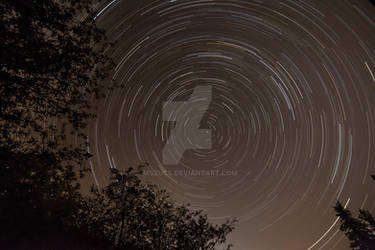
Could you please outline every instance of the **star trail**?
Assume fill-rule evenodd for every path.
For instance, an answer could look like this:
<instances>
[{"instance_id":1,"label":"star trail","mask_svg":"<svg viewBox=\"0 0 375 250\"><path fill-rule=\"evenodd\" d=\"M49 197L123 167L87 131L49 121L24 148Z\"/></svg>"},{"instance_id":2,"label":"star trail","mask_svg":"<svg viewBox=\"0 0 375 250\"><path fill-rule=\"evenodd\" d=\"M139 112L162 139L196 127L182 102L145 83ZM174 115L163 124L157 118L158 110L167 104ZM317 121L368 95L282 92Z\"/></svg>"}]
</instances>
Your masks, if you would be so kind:
<instances>
[{"instance_id":1,"label":"star trail","mask_svg":"<svg viewBox=\"0 0 375 250\"><path fill-rule=\"evenodd\" d=\"M213 221L219 222L234 216L240 220L229 240L236 249L289 249L348 249L348 242L339 230L333 207L337 199L353 211L362 208L375 211L375 187L368 176L375 173L373 152L375 148L375 38L374 7L369 1L339 0L326 1L190 0L173 0L139 1L113 0L97 5L98 13L95 19L115 45L107 51L118 65L110 77L124 86L110 92L99 105L98 117L90 126L90 151L95 155L90 163L96 185L104 185L108 176L108 167L121 169L149 162L143 178L168 190L178 202L190 203L193 209L203 209ZM178 164L163 164L163 150L177 122L163 120L163 103L167 101L187 101L198 86L209 86L212 91L212 99L200 122L200 130L209 129L212 134L212 147L186 150ZM186 129L196 114L187 113Z\"/></svg>"}]
</instances>

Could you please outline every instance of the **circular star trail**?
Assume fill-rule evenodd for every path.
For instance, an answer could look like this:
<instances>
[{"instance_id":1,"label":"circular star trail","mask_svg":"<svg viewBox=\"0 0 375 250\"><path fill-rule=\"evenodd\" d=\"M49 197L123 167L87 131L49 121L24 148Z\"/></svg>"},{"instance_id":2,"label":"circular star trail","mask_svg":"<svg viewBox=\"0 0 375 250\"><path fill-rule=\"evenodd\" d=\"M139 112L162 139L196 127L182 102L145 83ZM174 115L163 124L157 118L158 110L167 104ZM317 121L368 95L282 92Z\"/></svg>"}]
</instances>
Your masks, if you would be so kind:
<instances>
[{"instance_id":1,"label":"circular star trail","mask_svg":"<svg viewBox=\"0 0 375 250\"><path fill-rule=\"evenodd\" d=\"M213 1L209 0L141 1L112 0L98 5L97 23L104 28L115 45L107 52L118 64L111 77L124 86L108 93L106 99L99 104L98 117L90 126L90 150L94 155L91 165L95 182L99 185L105 185L108 175L108 168L122 169L148 162L143 178L170 191L178 202L190 203L194 209L203 209L213 221L219 222L230 217L237 217L240 221L230 239L236 249L347 249L348 243L338 228L338 224L332 207L337 199L354 211L361 207L373 211L375 203L374 186L368 176L374 173L375 119L374 18L375 7L365 1L251 1L239 0ZM163 106L165 102L185 103L194 98L194 90L202 88L211 90L207 109L200 109L199 100L185 112L176 110L177 115L183 117L182 136L175 141L176 149L183 152L182 158L175 164L164 164L163 151L179 121L166 120L163 116ZM182 145L193 129L210 132L210 147L198 147L182 150Z\"/></svg>"}]
</instances>

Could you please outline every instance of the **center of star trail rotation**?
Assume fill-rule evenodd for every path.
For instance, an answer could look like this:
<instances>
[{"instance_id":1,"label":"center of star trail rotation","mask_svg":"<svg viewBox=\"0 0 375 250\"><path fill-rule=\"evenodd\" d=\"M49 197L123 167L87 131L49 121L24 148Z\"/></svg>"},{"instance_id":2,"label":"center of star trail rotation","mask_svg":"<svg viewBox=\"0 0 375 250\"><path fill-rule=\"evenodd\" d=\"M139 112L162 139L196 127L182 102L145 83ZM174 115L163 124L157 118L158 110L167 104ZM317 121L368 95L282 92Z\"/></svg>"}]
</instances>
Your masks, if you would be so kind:
<instances>
[{"instance_id":1,"label":"center of star trail rotation","mask_svg":"<svg viewBox=\"0 0 375 250\"><path fill-rule=\"evenodd\" d=\"M339 199L351 209L363 207L373 211L375 202L374 186L367 177L374 172L374 127L375 87L374 66L375 24L371 16L375 11L375 7L364 1L247 1L237 0L215 1L198 0L182 1L135 1L116 0L102 2L96 21L106 32L115 45L107 53L115 59L117 66L111 77L125 86L110 93L99 105L98 117L90 126L90 149L94 154L91 164L94 179L98 185L106 183L108 167L121 169L149 162L143 178L170 191L177 201L191 204L193 208L205 210L214 222L236 216L240 221L230 239L238 249L347 249L348 243L340 233L332 206ZM175 164L164 164L162 150L179 122L163 120L163 102L187 102L196 88L205 87L211 89L211 99L207 108L203 113L186 112L181 126L189 133L192 121L200 120L198 129L211 131L210 147L193 147L184 151L182 158ZM182 141L176 140L177 147Z\"/></svg>"}]
</instances>

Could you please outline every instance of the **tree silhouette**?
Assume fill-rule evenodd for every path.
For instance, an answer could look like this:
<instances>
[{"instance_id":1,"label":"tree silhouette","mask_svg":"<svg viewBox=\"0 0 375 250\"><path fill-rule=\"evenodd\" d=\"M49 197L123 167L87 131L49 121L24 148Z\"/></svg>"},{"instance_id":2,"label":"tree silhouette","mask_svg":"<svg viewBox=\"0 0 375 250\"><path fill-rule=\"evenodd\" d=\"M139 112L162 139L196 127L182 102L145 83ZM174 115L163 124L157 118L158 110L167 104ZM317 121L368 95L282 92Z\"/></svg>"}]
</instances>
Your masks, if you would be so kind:
<instances>
[{"instance_id":1,"label":"tree silhouette","mask_svg":"<svg viewBox=\"0 0 375 250\"><path fill-rule=\"evenodd\" d=\"M27 1L19 0L6 0L0 2L1 34L0 43L0 144L15 152L35 153L50 152L62 163L70 165L82 164L89 155L86 151L86 137L84 130L88 119L95 116L90 103L90 98L100 98L108 85L103 80L113 66L112 60L102 52L109 46L103 31L97 28L93 20L95 14L90 8L93 1L87 0L76 1L72 0L31 0ZM74 138L79 138L78 145L68 144L66 138L70 135Z\"/></svg>"},{"instance_id":2,"label":"tree silhouette","mask_svg":"<svg viewBox=\"0 0 375 250\"><path fill-rule=\"evenodd\" d=\"M84 130L89 118L94 117L89 99L99 98L107 88L103 80L108 74L113 66L112 60L103 53L109 44L103 31L96 27L93 18L95 14L90 8L93 1L53 0L6 0L0 2L0 169L0 216L2 249L8 243L13 246L23 238L39 238L51 231L62 231L64 220L74 208L74 202L79 197L76 170L85 171L85 160L90 156L86 151L86 137ZM67 137L77 139L78 144L68 143Z\"/></svg>"},{"instance_id":3,"label":"tree silhouette","mask_svg":"<svg viewBox=\"0 0 375 250\"><path fill-rule=\"evenodd\" d=\"M131 168L122 173L115 169L112 169L112 176L110 184L102 190L92 188L91 195L82 200L81 207L74 216L79 228L84 228L96 237L103 238L112 242L114 246L121 248L135 247L141 249L215 249L217 246L225 243L226 237L233 229L234 220L218 225L214 225L209 222L207 216L200 211L192 211L186 206L176 204L165 190L159 190L156 186L142 183L139 176L142 172ZM230 244L226 249L230 249Z\"/></svg>"},{"instance_id":4,"label":"tree silhouette","mask_svg":"<svg viewBox=\"0 0 375 250\"><path fill-rule=\"evenodd\" d=\"M51 242L51 237L62 235L59 237L71 240L73 235L64 224L76 207L75 202L80 196L78 189L78 185L75 181L75 176L72 171L60 165L52 155L46 153L38 154L15 153L5 148L0 148L0 164L1 168L0 183L0 223L1 227L0 242L2 249L17 249L17 245L27 242L32 242L33 246L27 246L27 249L37 249L36 245L44 241ZM82 233L76 235L85 236ZM20 247L20 249L25 249L25 247Z\"/></svg>"},{"instance_id":5,"label":"tree silhouette","mask_svg":"<svg viewBox=\"0 0 375 250\"><path fill-rule=\"evenodd\" d=\"M96 27L93 18L95 14L90 8L93 1L85 0L76 1L70 0L32 0L28 1L16 0L0 1L0 172L0 224L2 228L0 235L1 248L15 248L15 244L26 238L39 240L52 232L65 234L63 225L75 207L75 202L80 196L76 173L79 169L84 174L86 159L91 156L86 152L86 137L84 130L89 118L95 116L89 100L100 98L107 88L103 80L109 73L113 65L112 60L102 52L110 45L103 31ZM68 136L76 140L77 144L69 143Z\"/></svg>"},{"instance_id":6,"label":"tree silhouette","mask_svg":"<svg viewBox=\"0 0 375 250\"><path fill-rule=\"evenodd\" d=\"M337 202L334 207L336 214L340 219L341 224L339 229L344 232L347 237L350 241L350 246L352 249L369 250L375 249L375 221L373 217L369 211L364 210L360 209L358 218L354 218L349 210L344 208L340 202ZM373 175L370 176L374 179Z\"/></svg>"}]
</instances>

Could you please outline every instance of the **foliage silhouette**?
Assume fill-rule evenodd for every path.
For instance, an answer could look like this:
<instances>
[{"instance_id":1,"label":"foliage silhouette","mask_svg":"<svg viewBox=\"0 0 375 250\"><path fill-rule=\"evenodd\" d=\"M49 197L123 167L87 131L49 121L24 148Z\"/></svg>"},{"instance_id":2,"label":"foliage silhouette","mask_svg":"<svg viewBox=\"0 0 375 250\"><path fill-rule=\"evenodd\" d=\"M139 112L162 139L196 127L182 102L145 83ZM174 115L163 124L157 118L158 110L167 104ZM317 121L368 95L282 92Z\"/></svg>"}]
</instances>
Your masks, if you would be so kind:
<instances>
[{"instance_id":1,"label":"foliage silhouette","mask_svg":"<svg viewBox=\"0 0 375 250\"><path fill-rule=\"evenodd\" d=\"M84 168L84 160L90 156L86 151L86 136L84 129L87 124L88 119L95 116L89 99L102 97L106 90L108 85L104 80L114 65L112 61L104 52L110 45L105 36L104 32L97 27L93 20L95 13L90 8L94 0L66 0L62 1L56 0L6 0L0 2L0 16L1 20L0 29L0 101L0 145L6 147L15 152L36 153L46 152L53 153L55 158L66 165L80 165ZM77 139L78 144L67 143L69 135L72 139Z\"/></svg>"},{"instance_id":2,"label":"foliage silhouette","mask_svg":"<svg viewBox=\"0 0 375 250\"><path fill-rule=\"evenodd\" d=\"M122 248L134 247L142 249L212 249L225 243L227 235L232 231L235 220L228 221L220 225L215 225L209 222L207 216L200 211L193 211L184 205L180 205L173 201L168 193L164 190L159 190L156 186L143 183L138 176L142 174L141 167L136 170L131 168L122 173L115 169L111 169L112 176L110 184L101 191L94 187L91 191L91 195L82 200L81 207L74 216L74 220L79 228L84 228L97 238L103 237L117 247ZM231 245L226 248L230 249Z\"/></svg>"},{"instance_id":3,"label":"foliage silhouette","mask_svg":"<svg viewBox=\"0 0 375 250\"><path fill-rule=\"evenodd\" d=\"M0 148L0 164L1 168L0 183L0 222L1 226L0 243L2 249L51 249L53 245L55 249L85 249L76 247L81 245L86 247L91 245L91 249L97 249L92 246L102 246L103 248L111 245L103 241L98 242L85 232L73 227L69 227L71 216L74 210L79 207L77 202L80 198L79 187L75 180L75 176L73 172L65 167L62 167L52 154L45 153L37 154L15 153L5 148Z\"/></svg>"},{"instance_id":4,"label":"foliage silhouette","mask_svg":"<svg viewBox=\"0 0 375 250\"><path fill-rule=\"evenodd\" d=\"M339 229L344 232L350 242L350 247L353 249L366 250L370 250L375 249L375 221L373 217L370 212L366 210L360 209L358 218L354 218L349 210L344 208L340 202L337 202L334 207L336 214L340 219L341 224ZM370 176L374 179L373 175Z\"/></svg>"},{"instance_id":5,"label":"foliage silhouette","mask_svg":"<svg viewBox=\"0 0 375 250\"><path fill-rule=\"evenodd\" d=\"M107 89L103 80L109 73L114 64L110 58L103 53L109 44L103 31L98 28L92 20L95 13L89 8L94 1L83 0L79 1L35 0L26 1L18 0L6 0L0 2L0 81L0 218L2 228L0 238L3 250L6 246L13 248L21 241L33 241L56 234L69 235L64 224L66 219L74 209L76 200L80 197L78 180L76 174L79 170L82 175L86 169L86 161L90 156L86 150L86 137L84 129L89 119L95 116L90 105L92 99L100 98ZM78 144L68 143L68 136L76 140Z\"/></svg>"}]
</instances>

